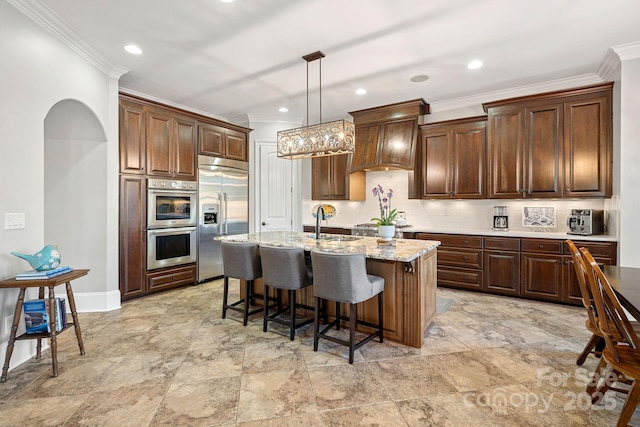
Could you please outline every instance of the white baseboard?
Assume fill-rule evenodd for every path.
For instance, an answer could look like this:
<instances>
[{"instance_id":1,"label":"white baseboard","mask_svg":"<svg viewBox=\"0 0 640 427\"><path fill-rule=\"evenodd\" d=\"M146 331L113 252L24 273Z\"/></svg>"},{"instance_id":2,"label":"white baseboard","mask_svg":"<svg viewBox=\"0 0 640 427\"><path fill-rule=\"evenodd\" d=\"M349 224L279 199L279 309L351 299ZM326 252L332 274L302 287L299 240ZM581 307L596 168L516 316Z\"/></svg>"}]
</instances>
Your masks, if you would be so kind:
<instances>
[{"instance_id":1,"label":"white baseboard","mask_svg":"<svg viewBox=\"0 0 640 427\"><path fill-rule=\"evenodd\" d=\"M119 290L112 290L114 291L102 292L74 292L74 297L76 304L76 308L78 312L101 312L115 310L121 308L121 299Z\"/></svg>"}]
</instances>

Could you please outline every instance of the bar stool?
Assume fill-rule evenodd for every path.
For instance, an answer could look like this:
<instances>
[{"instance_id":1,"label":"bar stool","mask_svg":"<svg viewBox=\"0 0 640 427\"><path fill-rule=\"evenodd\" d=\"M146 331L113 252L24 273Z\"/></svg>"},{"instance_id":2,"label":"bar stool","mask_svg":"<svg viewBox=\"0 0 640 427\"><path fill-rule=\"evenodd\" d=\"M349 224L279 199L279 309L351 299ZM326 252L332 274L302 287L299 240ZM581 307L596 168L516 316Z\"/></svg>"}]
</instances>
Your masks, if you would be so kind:
<instances>
[{"instance_id":1,"label":"bar stool","mask_svg":"<svg viewBox=\"0 0 640 427\"><path fill-rule=\"evenodd\" d=\"M308 305L296 303L296 291L312 285L313 275L306 265L304 249L296 247L277 247L261 245L260 249L263 277L264 288L265 308L263 316L263 331L266 332L269 321L289 326L290 330L290 340L294 340L295 329L313 322L313 317L296 324L296 311L300 308L313 311L314 307ZM277 288L277 310L273 313L269 314L269 288ZM288 306L282 307L281 302L281 293L283 289L288 291ZM277 318L288 310L290 314L290 320L285 320Z\"/></svg>"},{"instance_id":2,"label":"bar stool","mask_svg":"<svg viewBox=\"0 0 640 427\"><path fill-rule=\"evenodd\" d=\"M263 295L255 294L253 288L254 280L262 276L261 262L259 248L258 244L250 242L241 242L221 241L221 247L223 264L224 280L223 305L222 318L226 318L226 313L228 309L234 310L243 313L243 325L246 326L248 321L248 317L263 310L263 306L250 312L250 303L254 298L263 299ZM245 287L244 298L231 304L228 303L229 278L233 278L245 281ZM243 307L238 307L241 303Z\"/></svg>"},{"instance_id":3,"label":"bar stool","mask_svg":"<svg viewBox=\"0 0 640 427\"><path fill-rule=\"evenodd\" d=\"M315 311L314 320L314 351L318 350L319 337L349 347L349 364L353 363L354 351L375 337L379 337L379 341L383 343L383 300L384 278L367 274L365 254L354 254L330 253L313 250L311 255L314 278ZM357 304L378 295L378 325L366 321L357 319ZM321 299L336 301L336 318L321 331L319 323L319 311ZM326 332L334 326L339 329L341 320L349 321L349 342L326 334ZM356 343L355 339L356 325L366 325L377 330ZM350 303L350 309L349 318L340 314L340 302Z\"/></svg>"}]
</instances>

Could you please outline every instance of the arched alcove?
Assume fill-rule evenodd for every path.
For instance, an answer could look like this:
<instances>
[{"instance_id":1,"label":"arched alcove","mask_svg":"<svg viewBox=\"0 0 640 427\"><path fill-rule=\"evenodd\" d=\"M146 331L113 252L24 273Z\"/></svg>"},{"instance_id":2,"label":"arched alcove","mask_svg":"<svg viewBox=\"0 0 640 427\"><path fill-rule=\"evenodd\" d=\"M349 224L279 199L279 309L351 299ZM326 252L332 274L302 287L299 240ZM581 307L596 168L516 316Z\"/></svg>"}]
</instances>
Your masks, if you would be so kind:
<instances>
[{"instance_id":1,"label":"arched alcove","mask_svg":"<svg viewBox=\"0 0 640 427\"><path fill-rule=\"evenodd\" d=\"M94 277L105 277L107 252L107 199L105 195L107 188L107 138L103 126L94 112L84 103L71 99L65 99L52 106L44 120L44 236L46 243L57 244L62 256L62 264L78 268L90 268ZM104 291L104 289L90 289L91 284L88 280L79 291Z\"/></svg>"}]
</instances>

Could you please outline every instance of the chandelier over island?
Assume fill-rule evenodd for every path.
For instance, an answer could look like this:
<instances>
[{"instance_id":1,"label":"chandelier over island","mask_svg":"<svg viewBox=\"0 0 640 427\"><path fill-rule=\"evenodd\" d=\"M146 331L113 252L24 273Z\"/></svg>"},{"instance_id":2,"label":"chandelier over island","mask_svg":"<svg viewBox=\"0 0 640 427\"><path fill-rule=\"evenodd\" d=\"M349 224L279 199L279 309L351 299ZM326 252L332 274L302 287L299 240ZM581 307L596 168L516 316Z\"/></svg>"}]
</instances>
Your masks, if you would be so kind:
<instances>
[{"instance_id":1,"label":"chandelier over island","mask_svg":"<svg viewBox=\"0 0 640 427\"><path fill-rule=\"evenodd\" d=\"M284 158L295 159L352 153L354 149L355 129L353 123L343 120L322 123L322 77L321 64L324 53L318 51L301 57L307 62L307 114L306 121L307 125L299 128L281 131L277 132L277 155ZM313 125L309 125L309 63L319 59L320 79L319 91L320 105L320 123Z\"/></svg>"}]
</instances>

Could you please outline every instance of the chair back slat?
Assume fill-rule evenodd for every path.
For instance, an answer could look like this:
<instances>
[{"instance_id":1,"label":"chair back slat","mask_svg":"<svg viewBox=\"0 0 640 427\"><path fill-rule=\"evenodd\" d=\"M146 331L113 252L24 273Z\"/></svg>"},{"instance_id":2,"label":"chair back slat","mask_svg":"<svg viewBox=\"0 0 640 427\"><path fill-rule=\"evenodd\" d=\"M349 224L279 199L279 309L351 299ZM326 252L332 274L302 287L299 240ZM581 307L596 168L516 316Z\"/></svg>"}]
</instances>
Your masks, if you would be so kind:
<instances>
[{"instance_id":1,"label":"chair back slat","mask_svg":"<svg viewBox=\"0 0 640 427\"><path fill-rule=\"evenodd\" d=\"M580 250L589 267L587 271L588 282L590 286L598 315L598 327L603 334L607 346L617 362L619 359L616 349L616 344L625 344L634 349L640 349L640 340L634 330L615 292L606 277L593 257L585 248L581 248ZM617 337L614 342L614 337Z\"/></svg>"},{"instance_id":2,"label":"chair back slat","mask_svg":"<svg viewBox=\"0 0 640 427\"><path fill-rule=\"evenodd\" d=\"M592 325L597 328L597 313L593 303L593 298L588 284L587 283L587 267L580 251L571 240L565 240L570 249L575 270L581 294L582 304L586 308L588 317Z\"/></svg>"}]
</instances>

